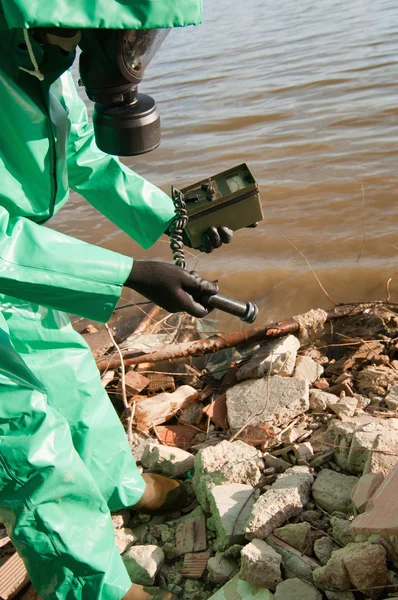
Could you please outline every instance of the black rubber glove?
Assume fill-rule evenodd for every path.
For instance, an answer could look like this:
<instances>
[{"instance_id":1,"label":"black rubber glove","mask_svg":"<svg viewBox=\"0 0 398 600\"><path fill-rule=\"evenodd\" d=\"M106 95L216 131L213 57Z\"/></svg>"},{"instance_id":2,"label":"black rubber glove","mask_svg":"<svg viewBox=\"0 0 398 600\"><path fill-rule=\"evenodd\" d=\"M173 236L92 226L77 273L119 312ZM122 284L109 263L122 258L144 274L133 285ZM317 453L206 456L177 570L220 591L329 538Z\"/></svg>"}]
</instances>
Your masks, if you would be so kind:
<instances>
[{"instance_id":1,"label":"black rubber glove","mask_svg":"<svg viewBox=\"0 0 398 600\"><path fill-rule=\"evenodd\" d=\"M226 244L230 243L233 237L233 231L227 227L209 227L202 235L202 242L198 249L200 252L210 253L214 250L220 247L223 243ZM192 245L186 233L184 231L183 238L184 244L188 247L192 248Z\"/></svg>"},{"instance_id":2,"label":"black rubber glove","mask_svg":"<svg viewBox=\"0 0 398 600\"><path fill-rule=\"evenodd\" d=\"M201 318L207 315L210 311L206 306L208 299L219 291L217 284L207 281L194 272L189 272L172 264L153 261L134 261L132 269L125 285L152 301L169 312L186 312L195 317Z\"/></svg>"}]
</instances>

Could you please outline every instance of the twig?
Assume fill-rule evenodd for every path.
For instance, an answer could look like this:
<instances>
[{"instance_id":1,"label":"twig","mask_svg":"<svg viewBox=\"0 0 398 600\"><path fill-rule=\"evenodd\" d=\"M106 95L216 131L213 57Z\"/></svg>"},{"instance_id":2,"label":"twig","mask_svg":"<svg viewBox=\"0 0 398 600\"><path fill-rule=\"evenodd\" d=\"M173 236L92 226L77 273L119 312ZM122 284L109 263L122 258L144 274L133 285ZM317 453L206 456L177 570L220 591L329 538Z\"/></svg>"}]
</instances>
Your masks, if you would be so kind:
<instances>
[{"instance_id":1,"label":"twig","mask_svg":"<svg viewBox=\"0 0 398 600\"><path fill-rule=\"evenodd\" d=\"M386 301L389 302L390 300L390 284L394 277L398 275L398 272L396 272L390 277L386 283L387 297Z\"/></svg>"},{"instance_id":2,"label":"twig","mask_svg":"<svg viewBox=\"0 0 398 600\"><path fill-rule=\"evenodd\" d=\"M315 272L305 255L300 251L294 243L284 236L283 235L283 239L284 239L303 257L307 264L310 270L313 274L320 287L323 292L332 303L337 306L337 302L331 297L325 289L316 273Z\"/></svg>"},{"instance_id":3,"label":"twig","mask_svg":"<svg viewBox=\"0 0 398 600\"><path fill-rule=\"evenodd\" d=\"M365 218L365 205L364 188L362 184L361 183L362 197L362 220L363 236L360 251L356 260L357 264L358 263L361 257L364 246L366 239Z\"/></svg>"},{"instance_id":4,"label":"twig","mask_svg":"<svg viewBox=\"0 0 398 600\"><path fill-rule=\"evenodd\" d=\"M128 424L127 435L129 443L133 442L132 441L132 416L133 410L128 403L127 398L126 386L125 377L125 366L123 361L123 357L120 348L116 342L112 332L108 324L106 322L105 327L113 344L116 349L120 359L121 375L122 399L125 410L128 416ZM135 402L134 404L134 411L135 409Z\"/></svg>"}]
</instances>

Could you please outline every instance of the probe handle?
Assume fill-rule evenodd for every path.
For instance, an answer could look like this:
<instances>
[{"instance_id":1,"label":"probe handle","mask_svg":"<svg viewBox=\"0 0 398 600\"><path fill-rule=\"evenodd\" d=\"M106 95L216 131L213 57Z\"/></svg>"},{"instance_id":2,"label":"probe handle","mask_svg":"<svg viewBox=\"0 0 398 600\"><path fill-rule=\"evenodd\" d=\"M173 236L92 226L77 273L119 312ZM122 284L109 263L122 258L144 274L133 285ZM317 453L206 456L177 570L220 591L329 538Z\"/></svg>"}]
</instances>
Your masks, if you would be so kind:
<instances>
[{"instance_id":1,"label":"probe handle","mask_svg":"<svg viewBox=\"0 0 398 600\"><path fill-rule=\"evenodd\" d=\"M238 317L243 321L249 323L253 323L257 317L258 313L258 307L254 304L250 302L242 302L220 294L215 294L210 297L207 306L209 307L218 309Z\"/></svg>"}]
</instances>

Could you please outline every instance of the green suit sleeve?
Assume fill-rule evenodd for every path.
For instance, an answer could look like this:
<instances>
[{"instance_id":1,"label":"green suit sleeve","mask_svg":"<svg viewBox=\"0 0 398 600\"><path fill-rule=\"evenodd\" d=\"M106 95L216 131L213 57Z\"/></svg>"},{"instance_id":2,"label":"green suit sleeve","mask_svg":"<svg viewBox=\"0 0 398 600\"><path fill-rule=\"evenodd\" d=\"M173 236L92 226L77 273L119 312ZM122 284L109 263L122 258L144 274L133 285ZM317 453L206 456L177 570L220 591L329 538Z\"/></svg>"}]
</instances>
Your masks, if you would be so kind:
<instances>
[{"instance_id":1,"label":"green suit sleeve","mask_svg":"<svg viewBox=\"0 0 398 600\"><path fill-rule=\"evenodd\" d=\"M118 158L105 154L96 147L92 125L88 121L87 112L83 101L79 99L70 71L62 76L63 98L69 114L70 128L67 162L68 168L69 186L83 196L98 210L144 248L149 248L163 234L175 215L173 203L169 196L121 163Z\"/></svg>"},{"instance_id":2,"label":"green suit sleeve","mask_svg":"<svg viewBox=\"0 0 398 600\"><path fill-rule=\"evenodd\" d=\"M129 275L132 264L132 259L102 248L90 245L37 224L24 217L11 217L5 208L0 206L0 289L1 293L102 322L108 320L120 296L123 284Z\"/></svg>"}]
</instances>

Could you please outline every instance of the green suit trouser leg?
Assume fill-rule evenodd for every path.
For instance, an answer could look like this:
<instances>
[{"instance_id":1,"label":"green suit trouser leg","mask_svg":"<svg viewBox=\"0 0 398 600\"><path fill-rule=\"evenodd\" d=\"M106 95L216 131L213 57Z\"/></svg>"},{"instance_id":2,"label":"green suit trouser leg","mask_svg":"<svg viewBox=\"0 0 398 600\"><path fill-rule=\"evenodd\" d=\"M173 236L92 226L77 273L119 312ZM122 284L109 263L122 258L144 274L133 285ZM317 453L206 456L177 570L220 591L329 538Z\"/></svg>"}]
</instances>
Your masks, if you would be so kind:
<instances>
[{"instance_id":1,"label":"green suit trouser leg","mask_svg":"<svg viewBox=\"0 0 398 600\"><path fill-rule=\"evenodd\" d=\"M121 600L131 583L114 542L114 535L110 511L134 505L143 494L145 484L135 464L122 426L102 386L92 354L81 336L74 331L65 314L0 295L0 521L4 522L14 544L24 561L35 589L46 600Z\"/></svg>"}]
</instances>

